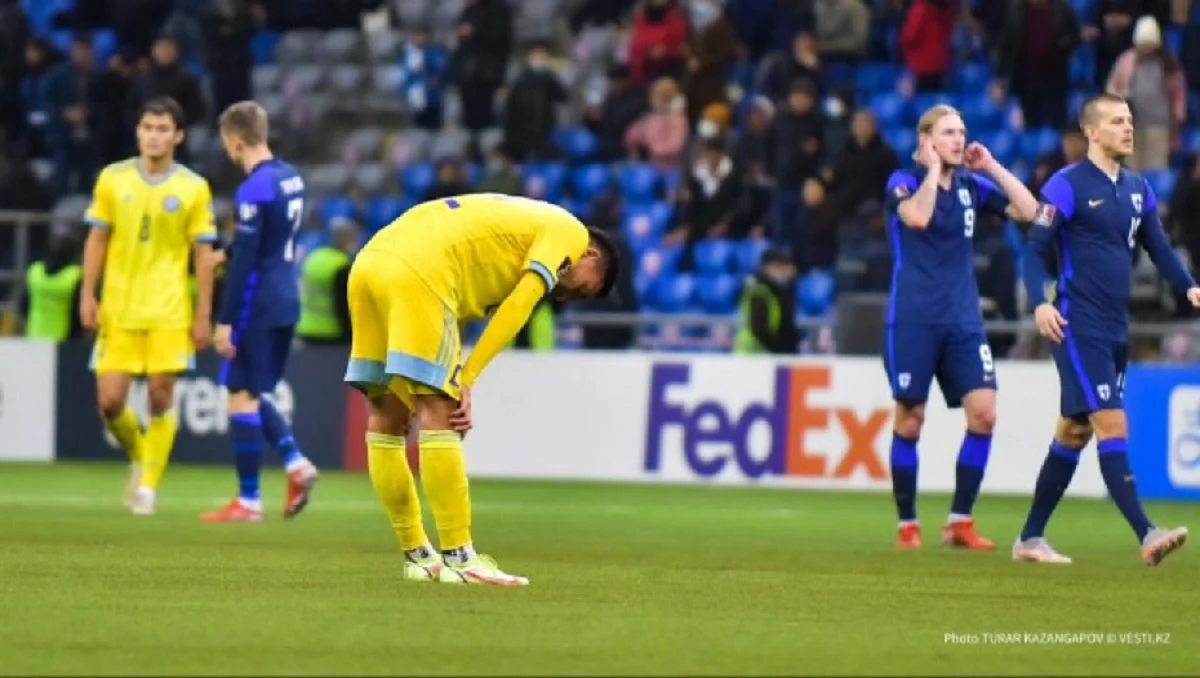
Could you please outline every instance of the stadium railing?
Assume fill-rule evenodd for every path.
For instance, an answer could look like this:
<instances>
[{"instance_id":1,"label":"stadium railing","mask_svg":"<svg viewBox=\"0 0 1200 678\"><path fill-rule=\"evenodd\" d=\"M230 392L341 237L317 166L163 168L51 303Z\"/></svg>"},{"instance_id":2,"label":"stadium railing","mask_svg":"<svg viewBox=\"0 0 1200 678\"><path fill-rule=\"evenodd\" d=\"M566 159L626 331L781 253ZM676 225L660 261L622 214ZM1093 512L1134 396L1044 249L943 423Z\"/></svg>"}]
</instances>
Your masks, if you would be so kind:
<instances>
[{"instance_id":1,"label":"stadium railing","mask_svg":"<svg viewBox=\"0 0 1200 678\"><path fill-rule=\"evenodd\" d=\"M30 261L31 251L31 239L34 229L45 228L55 221L55 216L48 212L40 212L0 210L0 317L10 317L15 311L21 293L24 287L25 273Z\"/></svg>"}]
</instances>

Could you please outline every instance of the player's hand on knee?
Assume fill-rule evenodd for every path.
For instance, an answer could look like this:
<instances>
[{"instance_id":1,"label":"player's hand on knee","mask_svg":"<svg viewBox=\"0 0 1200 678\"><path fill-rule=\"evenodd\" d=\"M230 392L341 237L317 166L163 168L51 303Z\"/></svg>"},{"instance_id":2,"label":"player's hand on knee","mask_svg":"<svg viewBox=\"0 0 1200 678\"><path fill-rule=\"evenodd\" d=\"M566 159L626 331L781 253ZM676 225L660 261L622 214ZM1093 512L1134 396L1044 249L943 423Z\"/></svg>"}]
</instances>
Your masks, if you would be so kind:
<instances>
[{"instance_id":1,"label":"player's hand on knee","mask_svg":"<svg viewBox=\"0 0 1200 678\"><path fill-rule=\"evenodd\" d=\"M465 386L461 388L461 397L458 408L453 411L450 418L450 424L453 430L459 432L465 437L466 433L472 428L471 413L471 395L470 388Z\"/></svg>"},{"instance_id":2,"label":"player's hand on knee","mask_svg":"<svg viewBox=\"0 0 1200 678\"><path fill-rule=\"evenodd\" d=\"M1047 339L1057 344L1062 343L1064 336L1064 328L1068 323L1053 305L1044 302L1035 309L1035 321L1040 334Z\"/></svg>"},{"instance_id":3,"label":"player's hand on knee","mask_svg":"<svg viewBox=\"0 0 1200 678\"><path fill-rule=\"evenodd\" d=\"M1200 308L1200 287L1193 287L1188 290L1186 295L1188 300L1194 308Z\"/></svg>"},{"instance_id":4,"label":"player's hand on knee","mask_svg":"<svg viewBox=\"0 0 1200 678\"><path fill-rule=\"evenodd\" d=\"M213 338L213 342L216 352L224 358L228 359L232 359L236 357L236 348L233 344L232 339L232 326L223 324L216 327Z\"/></svg>"}]
</instances>

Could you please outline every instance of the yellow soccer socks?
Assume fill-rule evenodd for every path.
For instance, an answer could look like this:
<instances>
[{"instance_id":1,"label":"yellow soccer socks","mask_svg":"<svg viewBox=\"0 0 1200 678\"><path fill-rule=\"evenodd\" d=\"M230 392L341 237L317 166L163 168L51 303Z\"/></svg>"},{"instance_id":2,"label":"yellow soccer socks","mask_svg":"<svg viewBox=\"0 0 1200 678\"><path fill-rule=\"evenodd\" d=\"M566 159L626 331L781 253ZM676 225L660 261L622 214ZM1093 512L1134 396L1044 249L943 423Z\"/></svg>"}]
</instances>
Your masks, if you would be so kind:
<instances>
[{"instance_id":1,"label":"yellow soccer socks","mask_svg":"<svg viewBox=\"0 0 1200 678\"><path fill-rule=\"evenodd\" d=\"M391 523L401 547L406 553L427 547L429 543L428 537L423 527L420 502L413 474L408 464L405 438L377 433L367 433L366 438L370 479Z\"/></svg>"},{"instance_id":2,"label":"yellow soccer socks","mask_svg":"<svg viewBox=\"0 0 1200 678\"><path fill-rule=\"evenodd\" d=\"M446 430L433 430L420 432L420 456L422 483L433 513L439 537L439 547L448 560L457 559L467 560L473 556L470 533L471 511L468 480L466 474L462 440L460 433Z\"/></svg>"},{"instance_id":3,"label":"yellow soccer socks","mask_svg":"<svg viewBox=\"0 0 1200 678\"><path fill-rule=\"evenodd\" d=\"M173 412L167 412L150 418L142 440L141 450L142 462L141 488L145 490L156 491L169 461L177 429L177 422Z\"/></svg>"},{"instance_id":4,"label":"yellow soccer socks","mask_svg":"<svg viewBox=\"0 0 1200 678\"><path fill-rule=\"evenodd\" d=\"M103 417L106 427L129 457L131 463L140 463L142 453L142 434L140 424L136 415L131 407L126 405L122 411L114 418Z\"/></svg>"}]
</instances>

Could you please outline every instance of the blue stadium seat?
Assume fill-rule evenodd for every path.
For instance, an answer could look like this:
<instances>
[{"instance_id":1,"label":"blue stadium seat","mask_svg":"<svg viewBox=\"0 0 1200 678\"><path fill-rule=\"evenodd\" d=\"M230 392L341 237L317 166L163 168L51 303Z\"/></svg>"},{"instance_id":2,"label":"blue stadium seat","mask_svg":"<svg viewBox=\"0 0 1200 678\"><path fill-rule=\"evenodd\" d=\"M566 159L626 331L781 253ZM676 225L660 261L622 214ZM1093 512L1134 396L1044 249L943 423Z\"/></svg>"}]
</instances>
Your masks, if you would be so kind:
<instances>
[{"instance_id":1,"label":"blue stadium seat","mask_svg":"<svg viewBox=\"0 0 1200 678\"><path fill-rule=\"evenodd\" d=\"M835 293L834 277L830 272L823 269L813 269L798 280L796 289L797 297L797 303L802 313L809 316L820 316L825 314L833 304Z\"/></svg>"},{"instance_id":2,"label":"blue stadium seat","mask_svg":"<svg viewBox=\"0 0 1200 678\"><path fill-rule=\"evenodd\" d=\"M944 93L921 93L914 96L904 121L907 127L915 127L921 114L928 109L939 104L954 104L954 100L951 95Z\"/></svg>"},{"instance_id":3,"label":"blue stadium seat","mask_svg":"<svg viewBox=\"0 0 1200 678\"><path fill-rule=\"evenodd\" d=\"M1085 87L1090 89L1094 87L1094 73L1095 69L1094 50L1087 48L1075 49L1069 64L1071 83L1077 86Z\"/></svg>"},{"instance_id":4,"label":"blue stadium seat","mask_svg":"<svg viewBox=\"0 0 1200 678\"><path fill-rule=\"evenodd\" d=\"M992 78L991 70L987 64L975 62L970 62L955 66L952 72L952 77L954 89L961 94L971 94L984 93Z\"/></svg>"},{"instance_id":5,"label":"blue stadium seat","mask_svg":"<svg viewBox=\"0 0 1200 678\"><path fill-rule=\"evenodd\" d=\"M893 90L900 74L899 67L891 63L868 63L859 67L855 76L857 89L861 94L870 95Z\"/></svg>"},{"instance_id":6,"label":"blue stadium seat","mask_svg":"<svg viewBox=\"0 0 1200 678\"><path fill-rule=\"evenodd\" d=\"M1001 164L1010 165L1015 157L1017 142L1014 133L1007 129L999 129L984 134L980 137L983 144L988 147L992 154Z\"/></svg>"},{"instance_id":7,"label":"blue stadium seat","mask_svg":"<svg viewBox=\"0 0 1200 678\"><path fill-rule=\"evenodd\" d=\"M559 149L573 162L583 162L588 160L596 153L597 142L590 130L581 126L557 129L554 134L554 140Z\"/></svg>"},{"instance_id":8,"label":"blue stadium seat","mask_svg":"<svg viewBox=\"0 0 1200 678\"><path fill-rule=\"evenodd\" d=\"M984 91L965 93L959 97L958 106L968 130L968 135L973 137L1005 126L1004 109L996 105L988 94Z\"/></svg>"},{"instance_id":9,"label":"blue stadium seat","mask_svg":"<svg viewBox=\"0 0 1200 678\"><path fill-rule=\"evenodd\" d=\"M655 307L662 312L671 313L680 313L694 310L695 292L695 278L689 274L663 274L657 279L652 292Z\"/></svg>"},{"instance_id":10,"label":"blue stadium seat","mask_svg":"<svg viewBox=\"0 0 1200 678\"><path fill-rule=\"evenodd\" d=\"M610 169L607 165L596 163L581 166L575 169L572 178L571 187L574 197L579 200L591 200L607 191L611 184L611 178Z\"/></svg>"},{"instance_id":11,"label":"blue stadium seat","mask_svg":"<svg viewBox=\"0 0 1200 678\"><path fill-rule=\"evenodd\" d=\"M1176 180L1176 173L1168 169L1166 170L1154 170L1145 172L1144 176L1154 193L1159 204L1161 205L1167 203L1170 199L1174 189Z\"/></svg>"},{"instance_id":12,"label":"blue stadium seat","mask_svg":"<svg viewBox=\"0 0 1200 678\"><path fill-rule=\"evenodd\" d=\"M524 182L525 194L530 197L551 202L557 202L562 196L567 174L567 169L564 165L557 163L538 163L524 166Z\"/></svg>"},{"instance_id":13,"label":"blue stadium seat","mask_svg":"<svg viewBox=\"0 0 1200 678\"><path fill-rule=\"evenodd\" d=\"M654 307L654 296L655 284L658 278L638 272L634 276L634 288L637 298L640 307Z\"/></svg>"},{"instance_id":14,"label":"blue stadium seat","mask_svg":"<svg viewBox=\"0 0 1200 678\"><path fill-rule=\"evenodd\" d=\"M1185 153L1200 153L1200 129L1194 128L1190 128L1183 131L1183 149Z\"/></svg>"},{"instance_id":15,"label":"blue stadium seat","mask_svg":"<svg viewBox=\"0 0 1200 678\"><path fill-rule=\"evenodd\" d=\"M1070 120L1077 120L1081 108L1088 95L1086 93L1077 91L1071 93L1068 97L1068 115Z\"/></svg>"},{"instance_id":16,"label":"blue stadium seat","mask_svg":"<svg viewBox=\"0 0 1200 678\"><path fill-rule=\"evenodd\" d=\"M881 128L888 128L905 125L908 116L907 112L910 107L910 102L894 92L881 92L870 97L869 108L875 113Z\"/></svg>"},{"instance_id":17,"label":"blue stadium seat","mask_svg":"<svg viewBox=\"0 0 1200 678\"><path fill-rule=\"evenodd\" d=\"M592 218L593 209L591 201L578 199L565 198L559 202L560 206L566 209L579 219L586 222Z\"/></svg>"},{"instance_id":18,"label":"blue stadium seat","mask_svg":"<svg viewBox=\"0 0 1200 678\"><path fill-rule=\"evenodd\" d=\"M901 160L902 166L906 166L917 145L917 135L912 128L900 126L894 126L882 129L882 136L884 140L897 154Z\"/></svg>"},{"instance_id":19,"label":"blue stadium seat","mask_svg":"<svg viewBox=\"0 0 1200 678\"><path fill-rule=\"evenodd\" d=\"M639 253L637 275L643 275L649 278L653 279L665 273L675 273L683 253L682 246L675 245L667 247L650 246Z\"/></svg>"},{"instance_id":20,"label":"blue stadium seat","mask_svg":"<svg viewBox=\"0 0 1200 678\"><path fill-rule=\"evenodd\" d=\"M711 239L697 242L693 247L693 255L695 267L698 274L704 276L715 276L728 273L735 254L734 247L730 241L723 239Z\"/></svg>"},{"instance_id":21,"label":"blue stadium seat","mask_svg":"<svg viewBox=\"0 0 1200 678\"><path fill-rule=\"evenodd\" d=\"M656 200L659 183L659 174L652 166L644 164L630 164L620 168L617 174L619 187L625 200L631 203L642 203Z\"/></svg>"},{"instance_id":22,"label":"blue stadium seat","mask_svg":"<svg viewBox=\"0 0 1200 678\"><path fill-rule=\"evenodd\" d=\"M347 196L330 196L323 200L320 207L320 212L322 224L327 225L334 219L339 217L353 219L358 219L358 208L354 200Z\"/></svg>"},{"instance_id":23,"label":"blue stadium seat","mask_svg":"<svg viewBox=\"0 0 1200 678\"><path fill-rule=\"evenodd\" d=\"M295 241L295 258L298 263L303 263L304 259L314 250L328 243L328 232L324 229L303 229L297 235Z\"/></svg>"},{"instance_id":24,"label":"blue stadium seat","mask_svg":"<svg viewBox=\"0 0 1200 678\"><path fill-rule=\"evenodd\" d=\"M622 220L622 229L627 239L632 243L651 239L656 242L666 230L672 216L672 208L670 204L661 201L642 204L632 204L627 206Z\"/></svg>"},{"instance_id":25,"label":"blue stadium seat","mask_svg":"<svg viewBox=\"0 0 1200 678\"><path fill-rule=\"evenodd\" d=\"M714 276L701 276L696 279L695 288L695 297L705 312L716 314L730 314L737 308L740 282L736 276L728 274Z\"/></svg>"},{"instance_id":26,"label":"blue stadium seat","mask_svg":"<svg viewBox=\"0 0 1200 678\"><path fill-rule=\"evenodd\" d=\"M92 35L94 52L97 65L102 67L107 64L108 60L117 52L118 47L116 34L114 30L108 29L94 31Z\"/></svg>"},{"instance_id":27,"label":"blue stadium seat","mask_svg":"<svg viewBox=\"0 0 1200 678\"><path fill-rule=\"evenodd\" d=\"M1052 151L1058 146L1060 134L1055 130L1047 128L1043 129L1026 130L1019 138L1018 143L1017 156L1029 164L1034 164L1042 154Z\"/></svg>"},{"instance_id":28,"label":"blue stadium seat","mask_svg":"<svg viewBox=\"0 0 1200 678\"><path fill-rule=\"evenodd\" d=\"M760 267L763 254L770 246L770 242L764 238L748 239L736 244L735 265L736 271L743 276L755 273Z\"/></svg>"},{"instance_id":29,"label":"blue stadium seat","mask_svg":"<svg viewBox=\"0 0 1200 678\"><path fill-rule=\"evenodd\" d=\"M405 197L383 195L372 197L366 202L364 218L367 232L373 233L397 218L414 205L414 201Z\"/></svg>"},{"instance_id":30,"label":"blue stadium seat","mask_svg":"<svg viewBox=\"0 0 1200 678\"><path fill-rule=\"evenodd\" d=\"M464 165L464 171L468 185L474 188L480 183L486 174L484 166L479 163L468 163Z\"/></svg>"},{"instance_id":31,"label":"blue stadium seat","mask_svg":"<svg viewBox=\"0 0 1200 678\"><path fill-rule=\"evenodd\" d=\"M678 167L665 170L661 170L658 175L663 189L669 195L678 189L682 180L682 172Z\"/></svg>"},{"instance_id":32,"label":"blue stadium seat","mask_svg":"<svg viewBox=\"0 0 1200 678\"><path fill-rule=\"evenodd\" d=\"M276 31L259 31L251 37L250 47L254 65L263 65L273 63L273 57L276 46L280 39L280 33Z\"/></svg>"},{"instance_id":33,"label":"blue stadium seat","mask_svg":"<svg viewBox=\"0 0 1200 678\"><path fill-rule=\"evenodd\" d=\"M401 177L401 183L407 196L415 200L420 200L433 184L436 177L435 167L429 163L413 163L403 169Z\"/></svg>"}]
</instances>

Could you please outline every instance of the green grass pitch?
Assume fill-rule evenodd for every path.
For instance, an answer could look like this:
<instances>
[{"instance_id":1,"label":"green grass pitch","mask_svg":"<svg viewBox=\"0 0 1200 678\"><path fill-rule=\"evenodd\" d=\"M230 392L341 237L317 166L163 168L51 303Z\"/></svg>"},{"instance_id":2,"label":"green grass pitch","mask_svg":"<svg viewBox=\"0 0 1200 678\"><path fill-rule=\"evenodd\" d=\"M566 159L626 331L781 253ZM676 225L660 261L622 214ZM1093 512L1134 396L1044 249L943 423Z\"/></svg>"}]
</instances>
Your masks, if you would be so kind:
<instances>
[{"instance_id":1,"label":"green grass pitch","mask_svg":"<svg viewBox=\"0 0 1200 678\"><path fill-rule=\"evenodd\" d=\"M172 467L163 483L159 516L133 518L119 504L125 470L117 464L0 465L0 674L210 674L625 674L1194 675L1200 664L1200 545L1192 544L1157 569L1141 565L1134 539L1114 506L1101 501L1067 500L1051 526L1050 537L1077 562L1067 567L1011 563L1007 550L1023 518L1028 499L983 497L977 508L981 529L1000 545L993 553L952 552L938 545L936 530L949 506L947 496L922 497L926 548L918 553L892 549L893 511L887 495L765 490L474 481L476 543L509 570L532 577L528 589L492 589L403 582L397 548L365 475L327 473L308 511L292 523L281 520L282 474L270 472L264 494L271 513L262 525L204 525L196 514L228 499L235 483L232 469ZM1200 506L1156 503L1148 509L1159 522L1200 527ZM1042 632L1099 634L1076 644L1035 635ZM1123 633L1151 634L1136 646Z\"/></svg>"}]
</instances>

